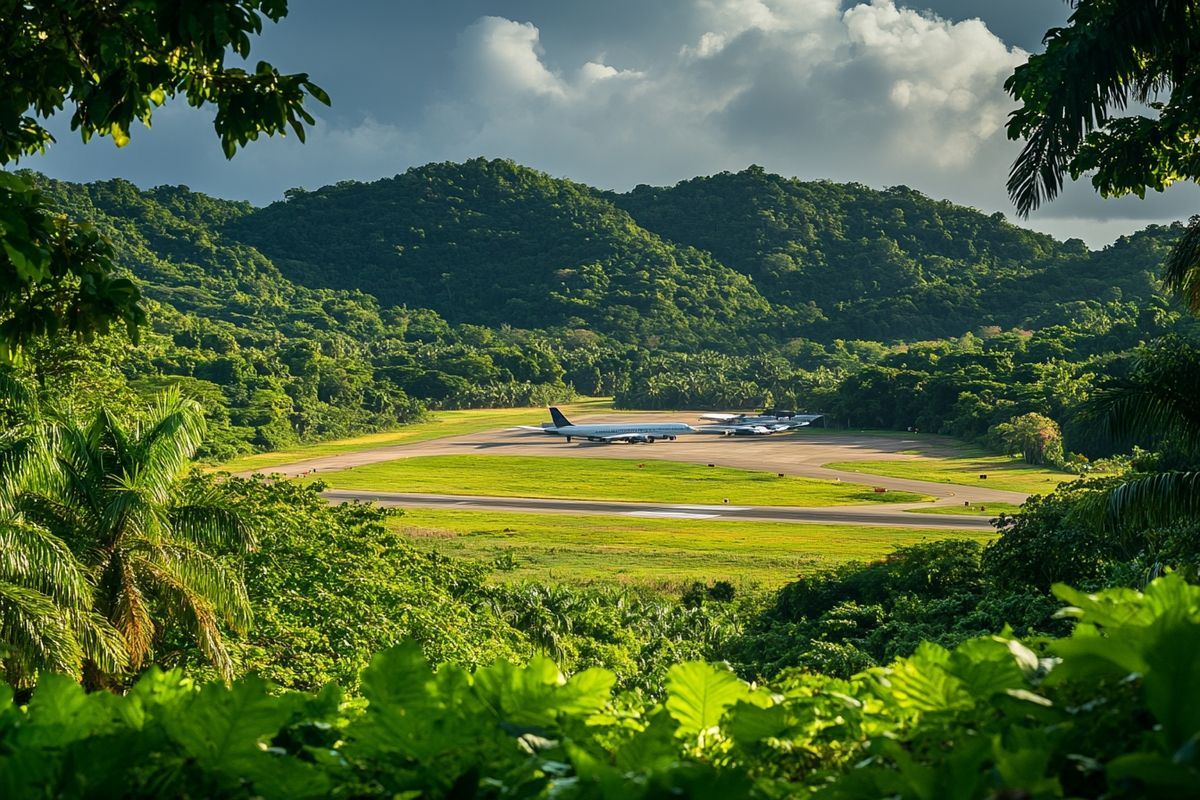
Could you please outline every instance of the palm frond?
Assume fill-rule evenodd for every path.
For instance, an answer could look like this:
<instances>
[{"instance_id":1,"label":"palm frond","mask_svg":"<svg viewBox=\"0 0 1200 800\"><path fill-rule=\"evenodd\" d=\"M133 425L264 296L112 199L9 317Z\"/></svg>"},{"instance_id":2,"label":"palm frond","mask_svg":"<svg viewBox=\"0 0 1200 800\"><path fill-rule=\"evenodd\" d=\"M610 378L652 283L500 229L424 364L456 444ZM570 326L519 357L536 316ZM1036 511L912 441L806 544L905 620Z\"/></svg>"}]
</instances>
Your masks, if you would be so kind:
<instances>
[{"instance_id":1,"label":"palm frond","mask_svg":"<svg viewBox=\"0 0 1200 800\"><path fill-rule=\"evenodd\" d=\"M164 487L168 486L177 479L203 442L206 425L203 409L197 402L185 398L175 389L160 395L144 428L139 431L137 446L139 453L139 466Z\"/></svg>"},{"instance_id":2,"label":"palm frond","mask_svg":"<svg viewBox=\"0 0 1200 800\"><path fill-rule=\"evenodd\" d=\"M1115 527L1128 526L1151 527L1165 525L1185 518L1200 519L1200 472L1190 471L1174 471L1154 474L1129 480L1110 490L1107 513L1109 524Z\"/></svg>"},{"instance_id":3,"label":"palm frond","mask_svg":"<svg viewBox=\"0 0 1200 800\"><path fill-rule=\"evenodd\" d=\"M92 604L92 588L83 570L66 544L46 530L17 517L9 516L0 520L0 579L16 583L50 597L52 601L68 607L90 609Z\"/></svg>"},{"instance_id":4,"label":"palm frond","mask_svg":"<svg viewBox=\"0 0 1200 800\"><path fill-rule=\"evenodd\" d=\"M149 604L144 595L133 564L127 559L119 558L104 575L112 584L111 594L112 600L108 616L110 621L123 638L131 666L135 669L139 669L150 651L156 632Z\"/></svg>"},{"instance_id":5,"label":"palm frond","mask_svg":"<svg viewBox=\"0 0 1200 800\"><path fill-rule=\"evenodd\" d=\"M256 544L256 538L246 514L235 505L229 502L221 491L214 486L209 486L202 492L193 493L184 499L184 503L170 509L170 525L176 536L202 547L238 553L252 552Z\"/></svg>"},{"instance_id":6,"label":"palm frond","mask_svg":"<svg viewBox=\"0 0 1200 800\"><path fill-rule=\"evenodd\" d=\"M1079 419L1102 422L1109 436L1122 443L1139 437L1154 438L1179 437L1181 441L1191 446L1200 446L1200 420L1192 420L1197 411L1197 396L1174 391L1170 386L1145 384L1126 381L1115 381L1096 391L1079 408Z\"/></svg>"},{"instance_id":7,"label":"palm frond","mask_svg":"<svg viewBox=\"0 0 1200 800\"><path fill-rule=\"evenodd\" d=\"M33 419L38 416L37 411L38 406L36 392L32 391L24 382L18 379L11 369L2 369L0 373L0 408L17 414L26 419Z\"/></svg>"},{"instance_id":8,"label":"palm frond","mask_svg":"<svg viewBox=\"0 0 1200 800\"><path fill-rule=\"evenodd\" d=\"M79 554L95 543L91 532L92 524L84 509L80 509L49 494L27 492L19 495L16 500L14 506L25 517L46 529L51 533L68 544L74 553Z\"/></svg>"},{"instance_id":9,"label":"palm frond","mask_svg":"<svg viewBox=\"0 0 1200 800\"><path fill-rule=\"evenodd\" d=\"M205 603L224 618L227 624L241 632L247 631L252 623L252 609L245 586L240 577L214 557L197 549L181 544L162 544L140 550L144 565L158 581Z\"/></svg>"},{"instance_id":10,"label":"palm frond","mask_svg":"<svg viewBox=\"0 0 1200 800\"><path fill-rule=\"evenodd\" d=\"M1200 215L1191 217L1187 227L1166 258L1164 269L1164 286L1173 293L1195 314L1200 314Z\"/></svg>"},{"instance_id":11,"label":"palm frond","mask_svg":"<svg viewBox=\"0 0 1200 800\"><path fill-rule=\"evenodd\" d=\"M93 611L74 611L67 614L75 636L80 645L84 657L92 661L100 669L109 674L115 674L124 670L130 662L124 638L103 615Z\"/></svg>"},{"instance_id":12,"label":"palm frond","mask_svg":"<svg viewBox=\"0 0 1200 800\"><path fill-rule=\"evenodd\" d=\"M222 638L215 609L208 595L197 591L197 584L207 583L196 574L189 575L179 565L168 560L156 561L147 558L143 565L155 578L157 591L162 599L175 609L172 617L175 621L186 625L200 650L214 667L227 679L232 677L233 666ZM249 607L247 602L245 614L249 615Z\"/></svg>"},{"instance_id":13,"label":"palm frond","mask_svg":"<svg viewBox=\"0 0 1200 800\"><path fill-rule=\"evenodd\" d=\"M31 588L0 580L0 643L9 651L10 673L7 677L10 682L18 685L31 683L38 671L55 671L78 676L82 667L83 650L62 608L46 595ZM15 665L17 674L11 674Z\"/></svg>"}]
</instances>

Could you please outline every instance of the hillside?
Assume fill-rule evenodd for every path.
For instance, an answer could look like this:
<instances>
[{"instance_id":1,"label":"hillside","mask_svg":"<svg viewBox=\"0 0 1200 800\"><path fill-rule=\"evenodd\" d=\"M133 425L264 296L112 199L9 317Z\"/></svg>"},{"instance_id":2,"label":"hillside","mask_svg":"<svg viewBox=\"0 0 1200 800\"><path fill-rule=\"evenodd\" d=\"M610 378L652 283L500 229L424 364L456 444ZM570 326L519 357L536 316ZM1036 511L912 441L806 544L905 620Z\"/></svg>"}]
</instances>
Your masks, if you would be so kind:
<instances>
[{"instance_id":1,"label":"hillside","mask_svg":"<svg viewBox=\"0 0 1200 800\"><path fill-rule=\"evenodd\" d=\"M709 251L721 262L750 277L771 303L800 309L815 303L824 319L805 329L805 335L825 342L837 338L908 341L956 335L979 326L1034 327L1069 322L1064 305L1122 299L1149 305L1158 294L1154 272L1175 234L1164 228L1149 229L1104 251L1089 252L1079 240L1064 242L1008 223L1000 213L989 215L945 201L935 201L903 185L880 191L860 185L789 179L752 167L744 171L697 178L659 189L641 185L628 194L606 195L642 225L664 237Z\"/></svg>"},{"instance_id":2,"label":"hillside","mask_svg":"<svg viewBox=\"0 0 1200 800\"><path fill-rule=\"evenodd\" d=\"M143 191L122 179L81 185L38 178L39 186L65 213L92 224L114 243L119 263L136 278L150 304L151 325L136 348L119 335L79 349L103 376L95 386L60 387L60 391L81 394L80 403L122 399L122 390L145 395L166 384L180 385L188 394L205 400L214 418L204 456L225 458L254 449L274 449L301 441L332 437L401 424L419 414L425 405L509 405L563 398L562 370L541 339L524 333L501 337L486 331L465 332L453 329L435 313L424 309L385 309L368 293L309 288L287 279L264 254L221 233L220 227L253 211L249 204L219 200L176 186Z\"/></svg>"},{"instance_id":3,"label":"hillside","mask_svg":"<svg viewBox=\"0 0 1200 800\"><path fill-rule=\"evenodd\" d=\"M774 314L747 278L686 244L672 245L637 225L630 216L588 188L507 162L477 160L461 164L433 164L369 184L346 182L312 192L292 192L287 200L229 222L226 232L271 257L290 278L312 286L368 290L384 304L431 306L450 321L532 328L584 327L638 343L652 338L678 346L713 345L778 324L787 315Z\"/></svg>"},{"instance_id":4,"label":"hillside","mask_svg":"<svg viewBox=\"0 0 1200 800\"><path fill-rule=\"evenodd\" d=\"M205 456L217 458L394 426L433 408L533 405L569 399L573 392L616 396L618 404L645 408L750 407L777 402L883 426L912 425L974 439L1019 411L1050 413L1068 425L1072 408L1099 376L1121 370L1125 353L1151 337L1192 329L1157 292L1154 271L1175 229L1149 228L1096 253L912 191L787 180L755 168L622 195L606 194L503 161L417 167L393 179L295 193L263 210L171 186L144 191L120 179L84 185L37 179L60 208L105 233L151 303L152 326L135 349L120 337L82 348L105 375L71 389L85 405L110 395L145 395L169 383L209 402L215 418Z\"/></svg>"},{"instance_id":5,"label":"hillside","mask_svg":"<svg viewBox=\"0 0 1200 800\"><path fill-rule=\"evenodd\" d=\"M1122 300L1153 305L1158 295L1153 273L1174 232L1154 227L1101 252L1089 252L1079 240L1063 242L947 201L935 201L905 186L876 191L861 185L785 179L756 168L689 180L665 189L641 186L627 194L601 192L504 161L476 160L461 164L432 164L374 183L344 182L312 192L294 191L286 200L226 222L224 232L269 256L289 278L310 286L366 290L385 304L429 306L451 321L523 327L585 327L631 342L737 349L749 336L765 333L777 341L798 336L827 343L839 338L900 342L959 335L980 326L1033 327L1082 321L1095 303Z\"/></svg>"}]
</instances>

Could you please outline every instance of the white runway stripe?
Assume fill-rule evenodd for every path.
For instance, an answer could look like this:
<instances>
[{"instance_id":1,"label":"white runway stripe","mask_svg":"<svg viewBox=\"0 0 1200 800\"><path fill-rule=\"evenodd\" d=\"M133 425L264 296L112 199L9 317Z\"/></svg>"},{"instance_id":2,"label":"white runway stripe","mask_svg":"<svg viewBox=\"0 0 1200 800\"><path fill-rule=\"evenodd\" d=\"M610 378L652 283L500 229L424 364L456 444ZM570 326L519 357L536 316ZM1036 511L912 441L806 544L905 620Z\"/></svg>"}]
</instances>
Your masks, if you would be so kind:
<instances>
[{"instance_id":1,"label":"white runway stripe","mask_svg":"<svg viewBox=\"0 0 1200 800\"><path fill-rule=\"evenodd\" d=\"M661 518L692 519L709 519L719 517L719 514L705 514L681 512L657 511L636 511L632 512L625 512L625 516L638 517Z\"/></svg>"},{"instance_id":2,"label":"white runway stripe","mask_svg":"<svg viewBox=\"0 0 1200 800\"><path fill-rule=\"evenodd\" d=\"M745 507L728 505L693 505L671 504L668 508L684 510L709 511L723 512L726 511L740 511L749 510L749 507Z\"/></svg>"}]
</instances>

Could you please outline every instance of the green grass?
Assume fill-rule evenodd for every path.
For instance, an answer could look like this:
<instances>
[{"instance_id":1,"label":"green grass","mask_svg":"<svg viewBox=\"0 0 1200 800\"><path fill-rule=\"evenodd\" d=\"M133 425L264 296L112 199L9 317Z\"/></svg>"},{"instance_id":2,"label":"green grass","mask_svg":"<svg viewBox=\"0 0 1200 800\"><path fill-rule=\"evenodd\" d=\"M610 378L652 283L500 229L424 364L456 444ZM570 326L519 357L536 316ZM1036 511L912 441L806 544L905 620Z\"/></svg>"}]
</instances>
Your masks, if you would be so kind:
<instances>
[{"instance_id":1,"label":"green grass","mask_svg":"<svg viewBox=\"0 0 1200 800\"><path fill-rule=\"evenodd\" d=\"M994 536L991 532L950 531L876 527L711 520L672 520L609 516L587 516L410 509L390 523L422 549L505 566L494 573L497 580L537 579L546 581L630 583L670 590L697 579L708 582L721 579L744 585L778 586L805 574L852 560L875 560L892 552L895 547L948 538L966 538L985 541Z\"/></svg>"},{"instance_id":2,"label":"green grass","mask_svg":"<svg viewBox=\"0 0 1200 800\"><path fill-rule=\"evenodd\" d=\"M1055 470L1028 465L1016 458L1000 455L972 454L954 457L918 458L909 460L836 462L824 465L829 468L866 474L1036 494L1048 493L1061 483L1077 479L1075 475ZM987 479L980 479L980 474L987 474Z\"/></svg>"},{"instance_id":3,"label":"green grass","mask_svg":"<svg viewBox=\"0 0 1200 800\"><path fill-rule=\"evenodd\" d=\"M888 502L919 502L929 497L902 492L874 493L871 488L855 484L720 467L666 461L615 459L455 455L414 457L376 463L335 472L322 472L319 479L336 488L402 492L656 502L721 504L727 498L732 504L817 506Z\"/></svg>"},{"instance_id":4,"label":"green grass","mask_svg":"<svg viewBox=\"0 0 1200 800\"><path fill-rule=\"evenodd\" d=\"M1017 504L1001 502L990 502L981 504L976 503L967 508L961 505L944 505L922 508L905 509L908 513L951 515L968 515L990 517L995 517L1003 513L1011 515L1020 511L1021 506Z\"/></svg>"},{"instance_id":5,"label":"green grass","mask_svg":"<svg viewBox=\"0 0 1200 800\"><path fill-rule=\"evenodd\" d=\"M332 455L395 445L416 443L451 436L471 434L503 427L525 424L536 425L549 419L546 409L539 407L528 408L455 410L432 412L429 419L390 431L331 441L283 450L242 456L220 465L220 469L232 472L267 469L304 460ZM577 402L560 406L567 415L612 412L612 398L586 398Z\"/></svg>"}]
</instances>

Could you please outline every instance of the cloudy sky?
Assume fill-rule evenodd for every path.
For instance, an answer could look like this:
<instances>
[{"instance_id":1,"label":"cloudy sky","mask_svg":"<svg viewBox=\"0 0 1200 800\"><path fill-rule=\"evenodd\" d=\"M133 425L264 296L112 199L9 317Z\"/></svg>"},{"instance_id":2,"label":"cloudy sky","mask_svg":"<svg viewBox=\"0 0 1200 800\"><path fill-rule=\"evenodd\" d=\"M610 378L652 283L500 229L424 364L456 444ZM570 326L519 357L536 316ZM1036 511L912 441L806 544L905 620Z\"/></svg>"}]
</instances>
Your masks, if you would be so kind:
<instances>
[{"instance_id":1,"label":"cloudy sky","mask_svg":"<svg viewBox=\"0 0 1200 800\"><path fill-rule=\"evenodd\" d=\"M263 204L279 199L286 188L389 176L429 161L499 156L600 187L624 190L640 183L660 184L755 164L789 176L855 181L878 187L900 184L986 210L1011 213L1003 182L1018 145L1006 140L1002 127L1012 105L1002 90L1004 80L1069 12L1063 0L716 0L291 0L289 18L266 31L254 54L288 71L306 71L334 97L305 146L292 139L259 141L226 163L211 128L211 114L172 104L156 113L153 130L136 130L131 146L119 151L106 139L84 146L58 121L53 127L60 139L48 155L21 163L64 179L89 180L120 176L144 186L181 183L215 195ZM1142 200L1100 201L1085 181L1038 214L1027 224L1063 237L1077 235L1097 247L1148 223L1184 218L1200 209L1200 191L1190 185Z\"/></svg>"}]
</instances>

